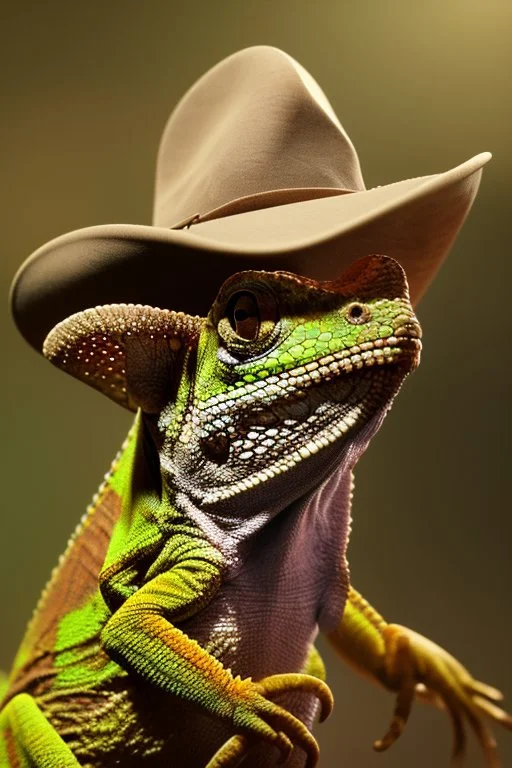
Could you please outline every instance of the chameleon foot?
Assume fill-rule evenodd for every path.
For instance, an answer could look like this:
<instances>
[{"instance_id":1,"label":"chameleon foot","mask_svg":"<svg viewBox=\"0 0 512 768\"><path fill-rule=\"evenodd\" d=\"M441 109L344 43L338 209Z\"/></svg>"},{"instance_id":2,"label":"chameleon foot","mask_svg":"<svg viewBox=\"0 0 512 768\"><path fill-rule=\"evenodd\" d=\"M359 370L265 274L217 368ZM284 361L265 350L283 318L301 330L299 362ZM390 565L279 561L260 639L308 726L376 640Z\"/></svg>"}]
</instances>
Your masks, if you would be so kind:
<instances>
[{"instance_id":1,"label":"chameleon foot","mask_svg":"<svg viewBox=\"0 0 512 768\"><path fill-rule=\"evenodd\" d=\"M294 691L306 692L315 695L319 700L321 707L319 720L322 722L328 718L332 711L334 702L331 690L324 681L316 677L300 673L287 673L283 674L278 674L265 678L255 685L258 686L260 694L266 697L272 698L283 693L290 693Z\"/></svg>"},{"instance_id":2,"label":"chameleon foot","mask_svg":"<svg viewBox=\"0 0 512 768\"><path fill-rule=\"evenodd\" d=\"M389 728L384 737L373 744L377 751L386 750L399 738L406 725L415 697L422 698L447 711L452 723L454 735L452 767L463 765L466 746L465 720L474 733L482 749L487 768L500 768L501 764L497 752L495 740L490 728L481 718L485 714L494 721L512 730L512 717L496 705L503 697L499 691L472 678L470 674L458 661L439 646L408 628L397 625L388 625L383 632L386 648L385 685L397 693L395 711Z\"/></svg>"},{"instance_id":3,"label":"chameleon foot","mask_svg":"<svg viewBox=\"0 0 512 768\"><path fill-rule=\"evenodd\" d=\"M317 742L308 729L301 721L285 709L269 699L279 695L298 691L316 696L321 703L321 721L331 713L333 702L331 691L325 683L317 678L305 674L292 673L270 676L256 683L249 679L243 681L237 678L236 702L232 719L236 731L242 731L229 739L217 752L208 764L206 768L236 768L246 756L256 738L273 745L279 750L282 763L286 761L296 745L307 754L306 767L311 768L317 764L319 757L319 748Z\"/></svg>"}]
</instances>

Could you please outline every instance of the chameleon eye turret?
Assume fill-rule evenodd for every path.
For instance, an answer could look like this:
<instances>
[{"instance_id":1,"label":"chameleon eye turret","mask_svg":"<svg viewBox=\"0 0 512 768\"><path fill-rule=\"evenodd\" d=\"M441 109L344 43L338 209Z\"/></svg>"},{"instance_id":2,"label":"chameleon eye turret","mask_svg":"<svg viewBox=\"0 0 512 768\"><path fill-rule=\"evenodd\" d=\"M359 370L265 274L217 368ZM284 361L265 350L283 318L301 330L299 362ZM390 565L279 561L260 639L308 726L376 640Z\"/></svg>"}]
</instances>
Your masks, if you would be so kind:
<instances>
[{"instance_id":1,"label":"chameleon eye turret","mask_svg":"<svg viewBox=\"0 0 512 768\"><path fill-rule=\"evenodd\" d=\"M229 318L232 329L237 336L249 341L253 341L257 339L259 334L261 321L257 300L251 293L242 293L233 297L229 311Z\"/></svg>"},{"instance_id":2,"label":"chameleon eye turret","mask_svg":"<svg viewBox=\"0 0 512 768\"><path fill-rule=\"evenodd\" d=\"M371 312L368 306L359 302L351 302L345 309L345 315L348 321L354 324L362 324L368 322L371 318Z\"/></svg>"},{"instance_id":3,"label":"chameleon eye turret","mask_svg":"<svg viewBox=\"0 0 512 768\"><path fill-rule=\"evenodd\" d=\"M278 310L276 298L273 292L267 288L264 282L246 282L244 290L236 290L236 280L230 279L229 284L231 289L218 310L217 331L226 351L237 359L241 360L261 354L271 345L275 336L278 323Z\"/></svg>"}]
</instances>

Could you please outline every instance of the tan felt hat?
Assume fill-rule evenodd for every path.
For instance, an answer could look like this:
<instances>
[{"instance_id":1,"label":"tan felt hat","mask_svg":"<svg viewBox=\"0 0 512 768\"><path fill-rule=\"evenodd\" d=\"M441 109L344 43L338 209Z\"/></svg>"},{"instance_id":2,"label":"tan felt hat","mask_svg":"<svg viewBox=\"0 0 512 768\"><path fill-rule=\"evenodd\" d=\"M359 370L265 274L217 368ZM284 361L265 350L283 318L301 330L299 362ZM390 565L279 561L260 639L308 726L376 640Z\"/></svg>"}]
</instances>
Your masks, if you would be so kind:
<instances>
[{"instance_id":1,"label":"tan felt hat","mask_svg":"<svg viewBox=\"0 0 512 768\"><path fill-rule=\"evenodd\" d=\"M308 72L286 53L272 47L256 46L231 55L205 74L186 94L174 110L165 129L158 156L153 225L117 224L88 227L60 236L41 247L22 266L15 278L12 291L13 315L22 334L38 351L51 328L72 313L93 306L111 303L138 303L205 315L225 277L244 269L283 269L320 279L335 279L355 258L375 252L396 258L406 271L414 304L421 298L443 261L472 204L479 185L482 167L492 156L485 152L446 172L365 190L357 154L321 89Z\"/></svg>"}]
</instances>

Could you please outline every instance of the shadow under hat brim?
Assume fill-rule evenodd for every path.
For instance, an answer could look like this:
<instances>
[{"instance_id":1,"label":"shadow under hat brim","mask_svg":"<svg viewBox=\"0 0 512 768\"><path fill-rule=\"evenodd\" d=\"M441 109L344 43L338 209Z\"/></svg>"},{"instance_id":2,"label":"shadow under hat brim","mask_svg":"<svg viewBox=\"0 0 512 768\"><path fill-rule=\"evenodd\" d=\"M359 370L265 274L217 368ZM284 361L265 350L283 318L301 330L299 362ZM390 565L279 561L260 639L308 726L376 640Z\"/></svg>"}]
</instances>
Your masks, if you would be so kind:
<instances>
[{"instance_id":1,"label":"shadow under hat brim","mask_svg":"<svg viewBox=\"0 0 512 768\"><path fill-rule=\"evenodd\" d=\"M266 208L196 223L188 229L173 229L144 225L123 224L94 226L70 232L45 244L28 259L15 276L11 293L12 309L17 326L27 341L39 352L49 331L59 322L73 313L95 306L116 303L137 303L205 315L223 281L232 274L245 269L286 270L318 279L335 279L356 258L375 252L394 257L406 270L413 304L417 303L440 267L468 212L478 189L482 168L491 158L490 153L482 153L445 173L407 180L369 190Z\"/></svg>"}]
</instances>

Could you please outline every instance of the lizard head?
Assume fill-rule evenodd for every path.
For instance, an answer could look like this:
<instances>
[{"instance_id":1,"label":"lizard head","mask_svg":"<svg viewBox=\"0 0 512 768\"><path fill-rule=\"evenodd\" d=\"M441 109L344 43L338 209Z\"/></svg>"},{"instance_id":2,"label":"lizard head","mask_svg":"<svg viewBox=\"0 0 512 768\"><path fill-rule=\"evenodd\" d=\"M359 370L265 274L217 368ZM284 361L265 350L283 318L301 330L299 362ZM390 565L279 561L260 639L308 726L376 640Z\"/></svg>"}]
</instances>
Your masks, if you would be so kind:
<instances>
[{"instance_id":1,"label":"lizard head","mask_svg":"<svg viewBox=\"0 0 512 768\"><path fill-rule=\"evenodd\" d=\"M229 510L239 508L241 493L246 511L279 498L279 504L290 502L299 487L302 493L319 484L357 433L371 425L374 432L406 376L419 362L421 331L410 304L405 274L395 260L382 256L371 256L354 263L338 282L319 282L288 273L244 272L233 276L223 284L199 338L195 378L179 440L168 444L172 466L180 468L181 480L191 475L191 493L202 508Z\"/></svg>"},{"instance_id":2,"label":"lizard head","mask_svg":"<svg viewBox=\"0 0 512 768\"><path fill-rule=\"evenodd\" d=\"M321 282L284 272L249 271L236 274L224 283L206 319L140 305L108 305L85 310L59 323L47 336L43 352L53 363L130 409L141 408L158 453L162 482L184 493L196 507L224 515L283 507L319 485L344 456L353 465L380 424L406 375L418 365L421 330L410 305L405 273L395 260L384 256L371 256L355 261L336 282Z\"/></svg>"}]
</instances>

